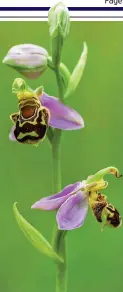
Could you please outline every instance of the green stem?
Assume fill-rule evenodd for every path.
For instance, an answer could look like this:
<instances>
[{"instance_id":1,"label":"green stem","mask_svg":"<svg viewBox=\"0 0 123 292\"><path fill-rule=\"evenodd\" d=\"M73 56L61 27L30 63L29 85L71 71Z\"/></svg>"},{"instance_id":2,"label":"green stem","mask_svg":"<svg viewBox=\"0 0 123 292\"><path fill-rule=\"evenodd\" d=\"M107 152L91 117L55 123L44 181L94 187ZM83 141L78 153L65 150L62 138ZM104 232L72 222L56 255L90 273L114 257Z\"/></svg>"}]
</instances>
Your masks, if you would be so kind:
<instances>
[{"instance_id":1,"label":"green stem","mask_svg":"<svg viewBox=\"0 0 123 292\"><path fill-rule=\"evenodd\" d=\"M65 239L66 231L60 230L58 230L57 226L55 226L55 230L52 243L53 248L58 255L62 258L64 259L64 263L61 263L59 262L56 267L56 292L67 292L67 268L66 261L67 263L66 254L66 244Z\"/></svg>"},{"instance_id":2,"label":"green stem","mask_svg":"<svg viewBox=\"0 0 123 292\"><path fill-rule=\"evenodd\" d=\"M71 74L70 73L67 67L64 63L60 62L59 67L59 72L62 79L62 81L65 91L67 87L70 79ZM52 62L52 57L49 56L48 59L48 64L49 68L53 70L54 71L56 71L56 66L55 68ZM58 81L59 83L59 80Z\"/></svg>"},{"instance_id":3,"label":"green stem","mask_svg":"<svg viewBox=\"0 0 123 292\"><path fill-rule=\"evenodd\" d=\"M50 145L51 147L52 145L52 143L54 135L54 131L50 126L47 130L47 137L49 141Z\"/></svg>"},{"instance_id":4,"label":"green stem","mask_svg":"<svg viewBox=\"0 0 123 292\"><path fill-rule=\"evenodd\" d=\"M61 169L60 156L60 152L61 144L60 146L61 136L61 130L57 129L55 129L54 132L54 137L52 143L52 157L53 173L53 192L56 193L60 191L61 189Z\"/></svg>"},{"instance_id":5,"label":"green stem","mask_svg":"<svg viewBox=\"0 0 123 292\"><path fill-rule=\"evenodd\" d=\"M63 230L59 230L57 226L55 226L55 229L53 233L52 242L52 246L55 252L63 258L64 262L60 264L60 262L56 264L56 292L67 292L67 276L66 257L66 251L65 236L66 232ZM61 168L60 159L61 137L62 131L58 129L54 129L54 136L52 142L52 153L53 173L53 190L55 194L61 190ZM59 91L59 98L63 101L64 98L63 85L61 77L59 70L59 67L55 69L57 82Z\"/></svg>"},{"instance_id":6,"label":"green stem","mask_svg":"<svg viewBox=\"0 0 123 292\"><path fill-rule=\"evenodd\" d=\"M63 102L64 98L64 91L62 82L62 78L60 74L59 68L60 67L56 68L55 73L56 71L56 78L58 86L59 92L59 96L60 100L62 100Z\"/></svg>"}]
</instances>

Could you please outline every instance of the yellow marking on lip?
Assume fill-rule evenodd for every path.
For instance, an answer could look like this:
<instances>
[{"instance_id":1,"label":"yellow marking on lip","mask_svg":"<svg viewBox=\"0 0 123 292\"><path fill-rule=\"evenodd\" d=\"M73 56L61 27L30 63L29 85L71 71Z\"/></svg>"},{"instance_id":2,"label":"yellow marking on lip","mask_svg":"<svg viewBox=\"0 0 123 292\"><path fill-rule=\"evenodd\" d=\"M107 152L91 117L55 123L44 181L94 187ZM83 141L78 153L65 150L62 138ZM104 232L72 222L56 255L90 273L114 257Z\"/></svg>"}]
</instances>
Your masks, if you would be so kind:
<instances>
[{"instance_id":1,"label":"yellow marking on lip","mask_svg":"<svg viewBox=\"0 0 123 292\"><path fill-rule=\"evenodd\" d=\"M33 132L20 133L22 132L19 133L18 138L19 139L21 139L29 135L35 138L36 137L37 139L38 135L35 131L31 131Z\"/></svg>"}]
</instances>

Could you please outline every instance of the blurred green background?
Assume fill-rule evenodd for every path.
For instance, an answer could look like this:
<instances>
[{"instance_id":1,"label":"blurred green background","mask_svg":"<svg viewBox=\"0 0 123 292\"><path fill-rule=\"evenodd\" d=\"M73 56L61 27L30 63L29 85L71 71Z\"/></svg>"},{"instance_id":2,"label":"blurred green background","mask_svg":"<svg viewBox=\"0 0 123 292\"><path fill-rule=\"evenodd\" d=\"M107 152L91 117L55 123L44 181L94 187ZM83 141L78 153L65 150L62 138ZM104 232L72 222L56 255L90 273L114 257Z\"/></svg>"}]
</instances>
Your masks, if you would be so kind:
<instances>
[{"instance_id":1,"label":"blurred green background","mask_svg":"<svg viewBox=\"0 0 123 292\"><path fill-rule=\"evenodd\" d=\"M14 218L12 207L14 202L18 201L18 208L21 214L50 240L53 226L55 221L55 212L43 212L30 209L31 205L41 197L50 195L52 191L51 173L52 168L51 154L47 138L38 148L9 141L8 135L12 124L8 116L17 110L17 99L11 92L12 81L21 74L2 64L2 60L10 47L22 43L31 43L42 45L50 52L50 45L47 22L0 22L0 57L1 61L0 70L0 92L1 96L0 113L0 183L0 191L1 195L0 210L1 237L0 242L0 292L28 292L55 291L55 267L51 260L39 253L26 239L19 229ZM89 175L94 173L100 169L111 165L116 166L123 174L123 22L72 22L70 34L64 45L62 60L68 67L72 71L82 51L83 41L87 42L89 53L85 72L78 88L73 96L68 100L68 104L79 112L84 118L85 126L83 130L64 132L62 142L62 180L63 186L84 179ZM90 211L82 228L69 232L67 241L68 247L69 277L69 292L88 292L92 291L119 292L123 291L123 228L115 229L105 228L103 232ZM123 218L123 179L119 180L112 176L107 176L109 186L105 192L110 202L117 207ZM40 79L28 82L34 89L43 83L46 93L57 96L57 88L54 74L48 69Z\"/></svg>"}]
</instances>

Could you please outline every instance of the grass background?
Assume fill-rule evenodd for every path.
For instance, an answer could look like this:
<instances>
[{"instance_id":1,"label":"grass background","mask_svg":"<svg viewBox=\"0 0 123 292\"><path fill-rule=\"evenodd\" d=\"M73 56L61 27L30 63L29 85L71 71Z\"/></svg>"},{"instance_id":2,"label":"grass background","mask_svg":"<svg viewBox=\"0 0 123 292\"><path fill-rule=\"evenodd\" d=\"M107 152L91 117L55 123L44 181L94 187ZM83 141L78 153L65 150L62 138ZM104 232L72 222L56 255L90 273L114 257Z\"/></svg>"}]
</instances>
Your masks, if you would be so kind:
<instances>
[{"instance_id":1,"label":"grass background","mask_svg":"<svg viewBox=\"0 0 123 292\"><path fill-rule=\"evenodd\" d=\"M50 53L50 45L48 31L48 26L46 22L0 22L0 58L1 62L0 69L0 144L0 192L1 196L0 205L0 229L1 233L0 246L0 292L39 292L48 291L53 292L55 287L55 267L51 260L40 254L25 238L19 229L14 218L12 208L13 203L17 201L19 210L24 217L36 227L50 240L55 218L55 212L43 212L31 210L30 207L35 201L44 196L50 195L52 186L51 179L52 166L50 149L46 139L39 147L21 145L9 141L8 136L11 126L9 115L17 110L17 99L11 92L11 86L14 79L21 76L20 74L2 64L2 60L10 47L22 43L32 43L44 46ZM83 130L64 132L62 142L62 180L63 186L86 178L89 174L93 174L100 169L111 165L116 166L123 174L123 22L72 22L70 34L64 45L62 60L72 72L82 50L83 41L87 42L89 53L86 67L83 78L74 94L68 101L69 106L75 108L84 118L85 126ZM89 213L83 228L69 232L68 239L69 283L69 292L88 292L92 291L119 292L123 291L123 228L116 229L105 228L104 232L100 232L100 227L89 210ZM107 176L109 186L105 192L110 202L114 204L123 216L123 180L118 180L111 176ZM43 83L45 91L51 95L57 95L57 89L53 72L47 70L40 79L28 82L34 89Z\"/></svg>"}]
</instances>

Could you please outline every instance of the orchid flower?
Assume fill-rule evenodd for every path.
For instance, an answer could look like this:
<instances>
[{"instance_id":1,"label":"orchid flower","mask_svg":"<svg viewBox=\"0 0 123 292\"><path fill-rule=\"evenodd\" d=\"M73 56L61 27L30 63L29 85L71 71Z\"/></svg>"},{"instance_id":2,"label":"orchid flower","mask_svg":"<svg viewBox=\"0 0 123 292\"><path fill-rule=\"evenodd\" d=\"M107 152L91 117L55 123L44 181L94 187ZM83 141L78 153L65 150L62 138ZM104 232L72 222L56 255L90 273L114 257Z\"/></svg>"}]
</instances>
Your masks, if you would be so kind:
<instances>
[{"instance_id":1,"label":"orchid flower","mask_svg":"<svg viewBox=\"0 0 123 292\"><path fill-rule=\"evenodd\" d=\"M19 112L13 113L10 117L14 124L11 131L10 136L10 140L16 140L21 143L36 144L46 136L46 131L49 126L55 128L66 130L70 130L79 129L84 127L84 122L82 118L79 113L69 107L65 105L56 97L50 96L43 91L43 87L40 87L33 92L22 78L16 78L13 84L12 91L17 95L18 99L19 108Z\"/></svg>"},{"instance_id":2,"label":"orchid flower","mask_svg":"<svg viewBox=\"0 0 123 292\"><path fill-rule=\"evenodd\" d=\"M114 206L107 201L107 197L100 192L102 190L107 187L108 183L102 179L104 175L110 173L114 174L116 177L120 177L119 172L116 168L112 167L107 168L102 170L98 172L93 176L89 176L87 180L84 180L67 186L60 192L54 195L44 198L43 198L32 205L32 209L51 210L58 210L56 215L56 219L58 224L58 228L62 230L70 230L81 227L83 225L88 212L88 206L90 206L92 211L96 218L98 222L105 221L104 225L115 227L119 227L122 221L118 211Z\"/></svg>"}]
</instances>

